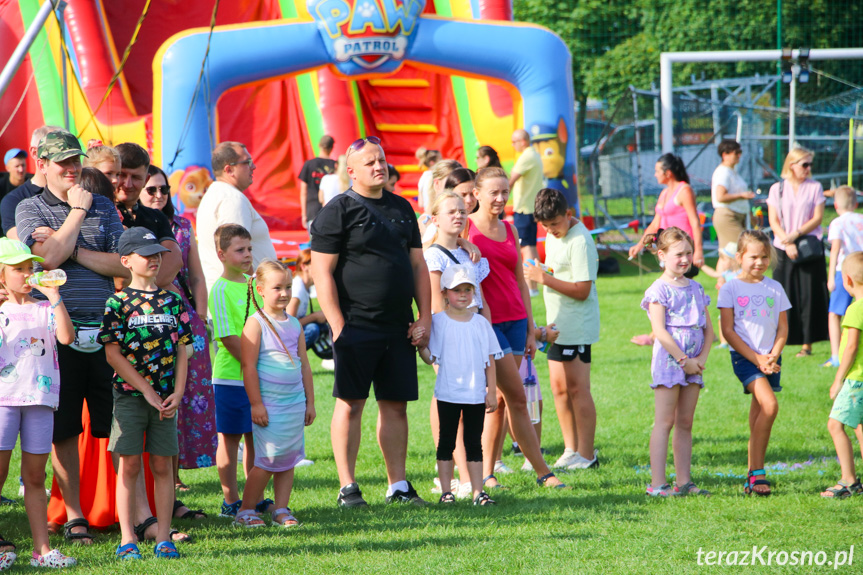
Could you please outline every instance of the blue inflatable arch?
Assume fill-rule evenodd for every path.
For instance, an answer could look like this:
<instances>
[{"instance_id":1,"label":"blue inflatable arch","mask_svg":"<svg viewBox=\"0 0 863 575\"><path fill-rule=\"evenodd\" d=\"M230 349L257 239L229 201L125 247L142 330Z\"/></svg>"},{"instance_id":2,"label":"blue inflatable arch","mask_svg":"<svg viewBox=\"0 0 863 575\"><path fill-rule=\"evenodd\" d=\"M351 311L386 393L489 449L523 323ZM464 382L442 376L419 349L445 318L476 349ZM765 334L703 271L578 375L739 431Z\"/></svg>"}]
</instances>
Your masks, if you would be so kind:
<instances>
[{"instance_id":1,"label":"blue inflatable arch","mask_svg":"<svg viewBox=\"0 0 863 575\"><path fill-rule=\"evenodd\" d=\"M333 39L333 22L283 21L278 23L215 27L209 50L208 77L209 97L205 97L197 83L209 36L210 29L194 29L172 37L160 49L154 61L154 139L156 156L170 172L191 165L211 167L210 134L214 133L215 106L220 96L234 87L292 75L332 65L344 77L381 76L385 67L369 70L367 53L365 61L345 55L345 40ZM523 97L523 124L528 131L535 126L558 126L562 121L570 135L574 133L574 103L570 53L561 39L547 29L530 25L455 20L433 17L417 17L408 38L399 42L403 60L467 75L494 78L512 84ZM564 180L573 181L577 150L575 137L568 137L565 146ZM398 69L402 62L392 58L386 64L390 73ZM353 38L354 47L373 43ZM571 191L569 201L574 204L576 195Z\"/></svg>"}]
</instances>

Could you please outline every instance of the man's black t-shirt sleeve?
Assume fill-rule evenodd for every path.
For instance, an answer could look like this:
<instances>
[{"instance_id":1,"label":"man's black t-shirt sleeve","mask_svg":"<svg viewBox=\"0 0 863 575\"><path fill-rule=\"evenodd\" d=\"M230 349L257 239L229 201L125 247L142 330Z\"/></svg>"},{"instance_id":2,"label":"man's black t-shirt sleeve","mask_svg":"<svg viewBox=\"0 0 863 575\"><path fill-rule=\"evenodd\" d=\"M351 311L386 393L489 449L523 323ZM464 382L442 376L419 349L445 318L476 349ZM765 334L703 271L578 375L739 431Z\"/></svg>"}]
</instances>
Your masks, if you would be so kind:
<instances>
[{"instance_id":1,"label":"man's black t-shirt sleeve","mask_svg":"<svg viewBox=\"0 0 863 575\"><path fill-rule=\"evenodd\" d=\"M318 213L313 222L310 229L312 251L329 254L339 254L344 244L344 235L346 231L344 225L344 200L338 197L338 201L330 202Z\"/></svg>"},{"instance_id":2,"label":"man's black t-shirt sleeve","mask_svg":"<svg viewBox=\"0 0 863 575\"><path fill-rule=\"evenodd\" d=\"M313 160L309 160L304 163L299 175L299 179L304 182L308 185L312 183L312 177L311 173Z\"/></svg>"}]
</instances>

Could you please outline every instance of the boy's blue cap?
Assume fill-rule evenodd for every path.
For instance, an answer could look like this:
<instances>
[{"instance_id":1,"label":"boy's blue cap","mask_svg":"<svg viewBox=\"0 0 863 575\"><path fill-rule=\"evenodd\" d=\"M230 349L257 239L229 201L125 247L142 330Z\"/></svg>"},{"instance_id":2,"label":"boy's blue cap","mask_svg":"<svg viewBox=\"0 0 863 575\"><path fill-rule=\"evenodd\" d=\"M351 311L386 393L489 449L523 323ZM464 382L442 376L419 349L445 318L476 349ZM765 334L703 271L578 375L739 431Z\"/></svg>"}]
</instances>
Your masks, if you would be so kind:
<instances>
[{"instance_id":1,"label":"boy's blue cap","mask_svg":"<svg viewBox=\"0 0 863 575\"><path fill-rule=\"evenodd\" d=\"M7 151L4 156L4 165L9 163L13 158L19 158L26 159L27 155L26 151L18 148L12 148Z\"/></svg>"}]
</instances>

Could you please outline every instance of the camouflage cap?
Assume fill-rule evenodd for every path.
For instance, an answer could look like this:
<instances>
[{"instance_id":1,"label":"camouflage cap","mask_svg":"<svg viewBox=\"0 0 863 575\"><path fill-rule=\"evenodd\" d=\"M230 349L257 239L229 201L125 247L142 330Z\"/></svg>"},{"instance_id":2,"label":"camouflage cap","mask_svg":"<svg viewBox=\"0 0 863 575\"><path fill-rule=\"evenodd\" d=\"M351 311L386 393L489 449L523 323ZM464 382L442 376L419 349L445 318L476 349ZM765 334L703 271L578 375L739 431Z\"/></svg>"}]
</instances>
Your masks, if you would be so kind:
<instances>
[{"instance_id":1,"label":"camouflage cap","mask_svg":"<svg viewBox=\"0 0 863 575\"><path fill-rule=\"evenodd\" d=\"M40 158L46 158L52 161L61 161L76 156L84 156L88 155L82 149L79 141L74 135L66 131L53 131L45 135L39 142L36 155Z\"/></svg>"}]
</instances>

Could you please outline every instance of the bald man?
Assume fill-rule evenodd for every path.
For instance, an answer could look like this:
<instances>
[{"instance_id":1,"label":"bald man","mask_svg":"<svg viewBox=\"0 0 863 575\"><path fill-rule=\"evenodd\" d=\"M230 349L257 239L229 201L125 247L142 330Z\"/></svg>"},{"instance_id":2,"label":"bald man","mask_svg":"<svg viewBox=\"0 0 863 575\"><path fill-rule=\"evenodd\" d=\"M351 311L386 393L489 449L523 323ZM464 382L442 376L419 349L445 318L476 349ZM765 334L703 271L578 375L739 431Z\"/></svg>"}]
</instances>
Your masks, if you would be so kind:
<instances>
[{"instance_id":1,"label":"bald man","mask_svg":"<svg viewBox=\"0 0 863 575\"><path fill-rule=\"evenodd\" d=\"M383 454L388 476L387 503L425 504L405 477L408 434L407 402L418 399L418 388L415 346L426 347L430 331L431 316L429 276L422 252L421 238L413 209L407 200L397 195L382 192L389 178L386 157L377 137L369 137L355 141L347 150L347 171L353 187L326 204L311 225L312 272L320 305L333 332L335 371L334 395L336 402L331 425L331 439L341 487L337 503L343 507L367 506L357 482L355 470L360 441L362 413L373 383L379 410L378 441ZM412 302L416 301L419 317L413 319Z\"/></svg>"},{"instance_id":2,"label":"bald man","mask_svg":"<svg viewBox=\"0 0 863 575\"><path fill-rule=\"evenodd\" d=\"M511 173L509 181L513 200L513 212L514 224L518 232L523 260L538 259L537 244L537 226L533 214L536 195L542 187L543 179L543 169L540 154L531 146L529 134L523 128L514 132L512 138L512 144L515 150L519 155ZM538 295L538 291L536 282L528 281L531 297Z\"/></svg>"}]
</instances>

